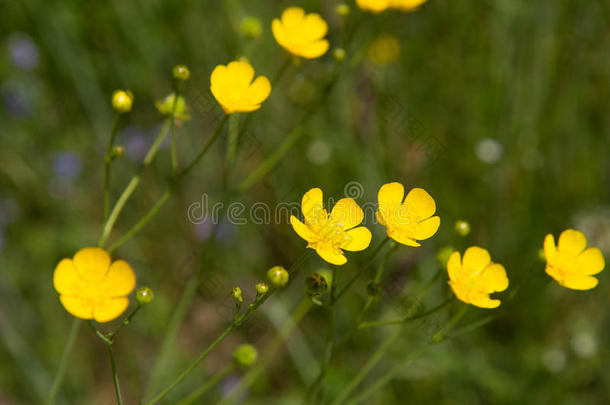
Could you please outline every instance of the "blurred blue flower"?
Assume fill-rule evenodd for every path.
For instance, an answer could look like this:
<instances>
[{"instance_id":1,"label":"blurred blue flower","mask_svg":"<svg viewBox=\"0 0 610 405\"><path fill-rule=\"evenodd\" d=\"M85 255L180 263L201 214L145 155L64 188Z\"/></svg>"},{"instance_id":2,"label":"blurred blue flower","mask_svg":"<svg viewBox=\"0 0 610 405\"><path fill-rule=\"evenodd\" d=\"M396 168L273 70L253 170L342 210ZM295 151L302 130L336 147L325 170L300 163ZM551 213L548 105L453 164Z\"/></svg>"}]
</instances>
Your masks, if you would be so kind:
<instances>
[{"instance_id":1,"label":"blurred blue flower","mask_svg":"<svg viewBox=\"0 0 610 405\"><path fill-rule=\"evenodd\" d=\"M6 81L0 87L0 94L2 98L5 110L9 116L15 119L20 120L30 117L32 114L32 105L25 88L22 84L14 82Z\"/></svg>"},{"instance_id":2,"label":"blurred blue flower","mask_svg":"<svg viewBox=\"0 0 610 405\"><path fill-rule=\"evenodd\" d=\"M29 71L35 69L39 64L39 52L37 46L27 34L18 32L11 35L8 40L8 49L12 63L17 67L23 70Z\"/></svg>"},{"instance_id":3,"label":"blurred blue flower","mask_svg":"<svg viewBox=\"0 0 610 405\"><path fill-rule=\"evenodd\" d=\"M122 135L126 152L129 159L133 161L140 162L145 156L149 147L148 135L139 126L127 126L123 131Z\"/></svg>"},{"instance_id":4,"label":"blurred blue flower","mask_svg":"<svg viewBox=\"0 0 610 405\"><path fill-rule=\"evenodd\" d=\"M59 178L66 180L72 180L76 178L80 173L82 169L82 161L81 157L74 152L65 150L67 151L60 151L55 154L53 161L53 167L55 175Z\"/></svg>"}]
</instances>

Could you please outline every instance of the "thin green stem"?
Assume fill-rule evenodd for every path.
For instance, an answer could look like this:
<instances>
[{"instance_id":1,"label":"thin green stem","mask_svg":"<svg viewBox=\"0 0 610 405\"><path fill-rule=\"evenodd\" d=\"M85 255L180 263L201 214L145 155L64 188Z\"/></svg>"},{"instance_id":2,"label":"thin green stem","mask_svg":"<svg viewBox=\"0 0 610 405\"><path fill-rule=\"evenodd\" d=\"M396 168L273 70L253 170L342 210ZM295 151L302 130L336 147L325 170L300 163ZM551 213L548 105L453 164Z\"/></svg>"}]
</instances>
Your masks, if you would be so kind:
<instances>
[{"instance_id":1,"label":"thin green stem","mask_svg":"<svg viewBox=\"0 0 610 405\"><path fill-rule=\"evenodd\" d=\"M398 246L395 242L391 247L386 253L382 261L379 265L376 272L372 282L376 287L380 281L389 259L392 254L397 250ZM369 309L376 297L373 295L369 295L357 319L357 325L360 325L365 317Z\"/></svg>"},{"instance_id":2,"label":"thin green stem","mask_svg":"<svg viewBox=\"0 0 610 405\"><path fill-rule=\"evenodd\" d=\"M176 176L178 172L178 167L177 150L175 136L176 107L177 107L180 94L180 85L181 81L176 80L174 98L170 120L171 144L171 154L172 170L173 176Z\"/></svg>"},{"instance_id":3,"label":"thin green stem","mask_svg":"<svg viewBox=\"0 0 610 405\"><path fill-rule=\"evenodd\" d=\"M116 363L113 351L112 343L110 343L106 345L107 347L108 353L110 361L112 374L113 376L113 381L117 403L119 405L123 405L123 402L121 396L119 384L119 380L116 365Z\"/></svg>"},{"instance_id":4,"label":"thin green stem","mask_svg":"<svg viewBox=\"0 0 610 405\"><path fill-rule=\"evenodd\" d=\"M141 174L144 169L150 165L156 154L163 140L167 134L167 129L169 124L169 120L166 120L155 140L153 144L150 148L139 170L132 178L118 199L105 222L102 233L98 241L98 246L103 247L114 226L114 225L125 205L139 184L141 178Z\"/></svg>"},{"instance_id":5,"label":"thin green stem","mask_svg":"<svg viewBox=\"0 0 610 405\"><path fill-rule=\"evenodd\" d=\"M112 154L114 142L118 131L119 123L121 116L122 115L117 113L115 117L111 131L110 137L105 157L104 174L104 220L106 220L108 216L110 208L110 167L113 160L113 154Z\"/></svg>"},{"instance_id":6,"label":"thin green stem","mask_svg":"<svg viewBox=\"0 0 610 405\"><path fill-rule=\"evenodd\" d=\"M453 297L438 305L429 310L417 315L403 318L395 320L381 321L368 322L360 323L358 327L360 329L379 326L394 325L398 325L403 324L424 318L434 313L443 308L450 303L454 301Z\"/></svg>"},{"instance_id":7,"label":"thin green stem","mask_svg":"<svg viewBox=\"0 0 610 405\"><path fill-rule=\"evenodd\" d=\"M465 314L469 308L469 305L462 304L460 309L455 313L448 323L435 334L432 339L434 343L439 343L445 339L446 337L462 318Z\"/></svg>"},{"instance_id":8,"label":"thin green stem","mask_svg":"<svg viewBox=\"0 0 610 405\"><path fill-rule=\"evenodd\" d=\"M266 294L258 298L254 303L250 304L244 314L233 320L233 321L203 352L164 389L152 399L145 404L147 405L152 405L156 403L166 396L171 391L204 360L214 348L218 345L237 328L271 296L278 290L276 289L270 289ZM291 274L302 264L309 252L305 251L290 268L288 271Z\"/></svg>"},{"instance_id":9,"label":"thin green stem","mask_svg":"<svg viewBox=\"0 0 610 405\"><path fill-rule=\"evenodd\" d=\"M371 264L372 265L376 257L385 245L391 239L387 236L377 247L373 252L368 260L365 265L361 266L357 272L339 292L335 300L339 300L342 296L352 285L368 268Z\"/></svg>"},{"instance_id":10,"label":"thin green stem","mask_svg":"<svg viewBox=\"0 0 610 405\"><path fill-rule=\"evenodd\" d=\"M225 163L225 175L228 176L228 172L233 165L235 161L238 141L239 135L239 115L235 114L232 114L229 119L228 134L227 147L226 152Z\"/></svg>"},{"instance_id":11,"label":"thin green stem","mask_svg":"<svg viewBox=\"0 0 610 405\"><path fill-rule=\"evenodd\" d=\"M301 302L295 309L288 320L281 328L273 339L267 346L264 353L254 366L244 375L240 382L218 405L224 405L236 402L243 394L259 377L272 360L281 346L283 344L305 316L309 312L313 305L310 298L306 297Z\"/></svg>"},{"instance_id":12,"label":"thin green stem","mask_svg":"<svg viewBox=\"0 0 610 405\"><path fill-rule=\"evenodd\" d=\"M106 335L110 340L113 340L115 336L121 329L129 324L138 311L139 311L142 306L138 303L136 306L128 316L124 318L120 325L114 330Z\"/></svg>"},{"instance_id":13,"label":"thin green stem","mask_svg":"<svg viewBox=\"0 0 610 405\"><path fill-rule=\"evenodd\" d=\"M60 361L57 373L55 376L46 404L49 405L54 405L61 385L65 376L70 356L74 348L75 343L77 339L79 329L82 322L80 319L75 318L73 321Z\"/></svg>"},{"instance_id":14,"label":"thin green stem","mask_svg":"<svg viewBox=\"0 0 610 405\"><path fill-rule=\"evenodd\" d=\"M224 115L215 132L212 136L206 143L202 149L199 153L188 166L179 173L178 176L180 178L186 175L193 167L197 165L197 164L215 142L218 138L225 124L228 119L229 115Z\"/></svg>"},{"instance_id":15,"label":"thin green stem","mask_svg":"<svg viewBox=\"0 0 610 405\"><path fill-rule=\"evenodd\" d=\"M235 370L235 364L230 364L204 383L202 386L190 394L190 395L179 402L175 405L189 405L206 393L209 389L213 387L220 381Z\"/></svg>"}]
</instances>

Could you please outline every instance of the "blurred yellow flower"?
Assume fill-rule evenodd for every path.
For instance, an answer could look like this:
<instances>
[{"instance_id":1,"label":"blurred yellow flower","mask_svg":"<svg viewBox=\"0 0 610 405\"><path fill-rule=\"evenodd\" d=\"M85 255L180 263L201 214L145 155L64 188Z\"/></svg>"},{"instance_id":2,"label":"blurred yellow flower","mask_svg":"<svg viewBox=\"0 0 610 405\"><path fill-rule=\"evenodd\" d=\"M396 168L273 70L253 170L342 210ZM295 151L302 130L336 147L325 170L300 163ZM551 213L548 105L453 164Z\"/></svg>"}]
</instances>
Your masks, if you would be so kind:
<instances>
[{"instance_id":1,"label":"blurred yellow flower","mask_svg":"<svg viewBox=\"0 0 610 405\"><path fill-rule=\"evenodd\" d=\"M60 300L65 309L75 317L83 319L94 319L98 322L108 322L118 317L125 311L129 304L127 296L135 287L135 273L125 260L118 260L111 263L111 259L107 252L100 248L87 247L80 250L74 255L73 259L66 258L60 261L54 271L53 282L55 289L60 295Z\"/></svg>"},{"instance_id":2,"label":"blurred yellow flower","mask_svg":"<svg viewBox=\"0 0 610 405\"><path fill-rule=\"evenodd\" d=\"M357 5L362 9L368 11L375 13L381 12L385 10L390 6L391 0L356 0Z\"/></svg>"},{"instance_id":3,"label":"blurred yellow flower","mask_svg":"<svg viewBox=\"0 0 610 405\"><path fill-rule=\"evenodd\" d=\"M379 205L376 217L380 224L384 225L388 236L401 244L417 247L421 245L416 241L427 239L436 233L440 224L440 218L432 215L436 212L435 200L422 188L413 188L403 200L405 190L402 184L394 182L383 185L378 192L378 201Z\"/></svg>"},{"instance_id":4,"label":"blurred yellow flower","mask_svg":"<svg viewBox=\"0 0 610 405\"><path fill-rule=\"evenodd\" d=\"M252 66L246 61L235 61L226 65L218 65L211 74L211 92L227 114L239 112L248 112L256 110L261 107L261 103L267 99L271 91L271 85L266 76L259 76L253 82L255 72Z\"/></svg>"},{"instance_id":5,"label":"blurred yellow flower","mask_svg":"<svg viewBox=\"0 0 610 405\"><path fill-rule=\"evenodd\" d=\"M342 250L353 251L360 251L365 249L369 246L372 236L370 231L365 226L357 226L364 220L364 214L362 210L352 198L341 198L335 205L329 215L323 207L323 194L321 189L313 188L303 196L301 206L304 218L304 223L292 215L290 219L293 228L298 235L308 242L307 248L315 249L319 256L330 264L343 265L347 260Z\"/></svg>"},{"instance_id":6,"label":"blurred yellow flower","mask_svg":"<svg viewBox=\"0 0 610 405\"><path fill-rule=\"evenodd\" d=\"M447 268L450 280L449 283L457 298L466 303L483 308L497 308L500 304L500 300L490 298L489 294L506 290L509 284L505 269L501 264L493 263L487 250L474 246L468 248L465 252L462 260L459 252L455 252L451 255L447 264Z\"/></svg>"},{"instance_id":7,"label":"blurred yellow flower","mask_svg":"<svg viewBox=\"0 0 610 405\"><path fill-rule=\"evenodd\" d=\"M548 234L545 238L544 243L544 252L547 263L545 271L562 286L567 288L579 290L588 290L594 288L598 283L598 279L592 276L601 272L605 266L605 261L601 251L597 248L586 248L587 240L583 233L572 229L567 229L560 234L557 247L554 238L552 234Z\"/></svg>"},{"instance_id":8,"label":"blurred yellow flower","mask_svg":"<svg viewBox=\"0 0 610 405\"><path fill-rule=\"evenodd\" d=\"M390 7L403 11L407 12L416 10L419 6L426 2L428 0L390 0Z\"/></svg>"},{"instance_id":9,"label":"blurred yellow flower","mask_svg":"<svg viewBox=\"0 0 610 405\"><path fill-rule=\"evenodd\" d=\"M369 45L367 54L370 60L376 64L381 66L390 64L398 59L400 52L400 42L392 35L386 34L378 37Z\"/></svg>"},{"instance_id":10,"label":"blurred yellow flower","mask_svg":"<svg viewBox=\"0 0 610 405\"><path fill-rule=\"evenodd\" d=\"M328 26L325 20L319 15L314 13L306 14L302 8L296 7L288 7L282 14L281 19L274 19L272 23L272 32L278 44L294 55L309 59L319 57L325 54L329 47L329 43L324 37L328 30Z\"/></svg>"}]
</instances>

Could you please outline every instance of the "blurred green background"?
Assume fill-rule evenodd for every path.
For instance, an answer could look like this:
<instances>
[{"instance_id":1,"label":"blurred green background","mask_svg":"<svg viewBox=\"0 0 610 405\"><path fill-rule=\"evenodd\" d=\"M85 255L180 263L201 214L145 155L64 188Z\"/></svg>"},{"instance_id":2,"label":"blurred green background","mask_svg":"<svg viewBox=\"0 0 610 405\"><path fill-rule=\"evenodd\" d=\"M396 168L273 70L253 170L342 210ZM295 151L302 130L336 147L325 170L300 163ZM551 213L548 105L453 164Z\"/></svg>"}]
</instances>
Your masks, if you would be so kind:
<instances>
[{"instance_id":1,"label":"blurred green background","mask_svg":"<svg viewBox=\"0 0 610 405\"><path fill-rule=\"evenodd\" d=\"M116 88L130 89L135 95L134 110L124 118L117 140L128 152L113 165L112 191L116 198L135 170L163 121L153 104L172 91L171 67L182 62L193 72L184 92L193 118L178 128L179 156L184 166L213 132L221 112L209 93L209 76L214 67L246 55L258 73L273 78L286 57L271 35L270 23L286 6L297 5L328 20L331 51L325 57L290 67L259 111L251 114L229 182L238 184L277 148L308 111L316 111L303 125L304 136L287 152L276 169L236 200L247 204L297 202L310 187L322 187L326 198L340 199L350 184L363 192L356 201L374 203L379 186L391 181L424 188L435 198L441 220L440 232L417 249L402 247L390 261L369 319L391 318L440 270L435 255L443 247L483 246L506 268L513 287L521 286L515 300L497 310L500 316L483 328L436 346L406 365L407 355L445 323L458 304L410 327L359 388L364 389L394 365L406 362L400 374L365 402L373 404L610 404L610 307L607 271L600 274L600 286L589 292L568 291L550 280L537 256L545 235L573 227L586 233L590 244L610 254L610 0L543 0L431 0L414 13L389 11L376 15L361 13L351 1L352 12L344 21L335 13L336 1L180 1L0 0L0 405L41 403L49 389L72 321L52 287L53 268L59 260L96 243L102 224L103 159L113 118L109 97ZM306 246L285 220L240 225L221 222L218 239L210 241L211 222L194 223L189 207L207 197L210 205L223 197L224 135L156 219L116 253L134 266L139 284L151 286L157 297L118 338L115 348L125 403L136 403L143 395L162 341L190 276L200 269L206 277L196 286L194 300L178 333L161 381L167 382L214 339L231 319L230 288L239 284L251 300L255 284L273 264L289 266ZM328 310L313 308L244 398L244 404L299 403L315 375L324 349ZM304 296L303 279L308 272L328 266L313 254L288 289L275 296L168 397L166 404L184 396L229 362L233 348L250 341L262 351ZM61 393L61 404L114 404L114 393L104 346L83 327ZM393 327L358 331L339 352L325 381L325 399L333 398L357 372ZM135 223L166 189L171 169L167 145L161 152L118 221L113 240ZM353 324L366 296L367 273L339 305L337 334L342 337ZM383 65L370 61L368 49L376 38L389 34L400 41L400 54L395 62ZM323 92L336 65L331 50L342 45L357 63L347 63L327 98ZM239 29L246 16L260 18L263 30L259 40L244 38ZM337 271L340 285L365 261L366 253L348 253L349 262ZM243 373L235 372L199 403L214 403L235 385ZM449 294L445 274L423 305L431 308ZM462 322L465 326L490 314L488 310L472 308ZM374 233L372 247L383 239L383 228L375 224L369 210L366 221ZM459 218L470 222L473 231L463 238L452 227Z\"/></svg>"}]
</instances>

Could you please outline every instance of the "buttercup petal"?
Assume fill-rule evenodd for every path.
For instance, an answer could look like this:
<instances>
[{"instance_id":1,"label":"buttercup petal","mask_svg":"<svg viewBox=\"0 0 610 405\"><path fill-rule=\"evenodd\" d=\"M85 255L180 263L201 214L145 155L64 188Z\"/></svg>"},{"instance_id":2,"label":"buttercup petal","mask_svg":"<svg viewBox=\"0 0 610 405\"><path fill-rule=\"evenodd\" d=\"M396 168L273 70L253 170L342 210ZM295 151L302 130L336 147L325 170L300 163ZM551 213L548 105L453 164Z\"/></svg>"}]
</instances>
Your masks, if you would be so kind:
<instances>
[{"instance_id":1,"label":"buttercup petal","mask_svg":"<svg viewBox=\"0 0 610 405\"><path fill-rule=\"evenodd\" d=\"M482 281L488 293L496 292L500 292L506 290L509 285L509 281L506 272L505 268L500 264L495 263L490 265L486 268L482 274Z\"/></svg>"},{"instance_id":2,"label":"buttercup petal","mask_svg":"<svg viewBox=\"0 0 610 405\"><path fill-rule=\"evenodd\" d=\"M283 47L287 47L287 46L289 42L288 36L282 22L278 19L277 18L272 21L272 33L277 42Z\"/></svg>"},{"instance_id":3,"label":"buttercup petal","mask_svg":"<svg viewBox=\"0 0 610 405\"><path fill-rule=\"evenodd\" d=\"M429 238L433 236L437 231L440 225L440 219L437 215L433 217L429 218L422 222L416 225L413 231L412 235L414 239L419 240L424 240Z\"/></svg>"},{"instance_id":4,"label":"buttercup petal","mask_svg":"<svg viewBox=\"0 0 610 405\"><path fill-rule=\"evenodd\" d=\"M576 261L578 268L578 274L583 275L593 275L597 274L603 270L605 266L605 261L602 252L597 248L588 248L577 257Z\"/></svg>"},{"instance_id":5,"label":"buttercup petal","mask_svg":"<svg viewBox=\"0 0 610 405\"><path fill-rule=\"evenodd\" d=\"M390 4L390 0L356 0L357 5L362 9L370 11L374 13L378 13L387 9Z\"/></svg>"},{"instance_id":6,"label":"buttercup petal","mask_svg":"<svg viewBox=\"0 0 610 405\"><path fill-rule=\"evenodd\" d=\"M578 290L588 290L594 288L598 283L598 279L594 277L590 276L572 276L570 277L566 277L560 284L568 288Z\"/></svg>"},{"instance_id":7,"label":"buttercup petal","mask_svg":"<svg viewBox=\"0 0 610 405\"><path fill-rule=\"evenodd\" d=\"M471 294L470 300L472 305L482 308L493 309L491 308L496 308L501 305L501 301L496 299L491 299L488 295L481 293Z\"/></svg>"},{"instance_id":8,"label":"buttercup petal","mask_svg":"<svg viewBox=\"0 0 610 405\"><path fill-rule=\"evenodd\" d=\"M127 308L129 304L128 298L124 297L120 297L116 298L111 298L100 302L96 304L94 308L94 312L93 316L96 321L101 323L110 321L115 319L121 315Z\"/></svg>"},{"instance_id":9,"label":"buttercup petal","mask_svg":"<svg viewBox=\"0 0 610 405\"><path fill-rule=\"evenodd\" d=\"M134 271L126 261L122 260L117 260L112 263L108 271L106 278L103 283L104 291L108 291L108 296L113 297L118 297L127 295L132 292L136 284L136 279Z\"/></svg>"},{"instance_id":10,"label":"buttercup petal","mask_svg":"<svg viewBox=\"0 0 610 405\"><path fill-rule=\"evenodd\" d=\"M291 215L290 220L292 226L295 232L302 238L308 242L313 242L317 240L316 234L311 230L303 223L299 220L293 215Z\"/></svg>"},{"instance_id":11,"label":"buttercup petal","mask_svg":"<svg viewBox=\"0 0 610 405\"><path fill-rule=\"evenodd\" d=\"M474 246L470 247L465 251L463 259L463 266L467 268L472 271L481 271L486 268L491 261L490 255L487 250L483 249L479 247Z\"/></svg>"},{"instance_id":12,"label":"buttercup petal","mask_svg":"<svg viewBox=\"0 0 610 405\"><path fill-rule=\"evenodd\" d=\"M341 225L344 230L350 229L360 224L364 218L364 214L362 210L354 200L350 198L341 198L334 206L330 214L330 218L333 223Z\"/></svg>"},{"instance_id":13,"label":"buttercup petal","mask_svg":"<svg viewBox=\"0 0 610 405\"><path fill-rule=\"evenodd\" d=\"M271 85L267 77L263 76L258 76L254 81L249 88L249 93L248 101L254 104L258 104L258 108L260 108L260 104L269 97L271 90Z\"/></svg>"},{"instance_id":14,"label":"buttercup petal","mask_svg":"<svg viewBox=\"0 0 610 405\"><path fill-rule=\"evenodd\" d=\"M299 55L305 58L311 59L320 57L326 53L329 47L329 42L326 40L318 40L301 49Z\"/></svg>"},{"instance_id":15,"label":"buttercup petal","mask_svg":"<svg viewBox=\"0 0 610 405\"><path fill-rule=\"evenodd\" d=\"M554 236L551 234L547 234L544 240L544 251L545 257L547 261L551 261L554 260L557 254L557 250L556 248Z\"/></svg>"},{"instance_id":16,"label":"buttercup petal","mask_svg":"<svg viewBox=\"0 0 610 405\"><path fill-rule=\"evenodd\" d=\"M65 309L72 315L78 318L83 319L93 319L93 312L94 308L92 300L78 296L72 296L60 295L60 300Z\"/></svg>"},{"instance_id":17,"label":"buttercup petal","mask_svg":"<svg viewBox=\"0 0 610 405\"><path fill-rule=\"evenodd\" d=\"M58 293L66 295L77 295L80 289L81 281L77 273L73 263L74 260L65 258L59 262L54 271L53 280L54 288Z\"/></svg>"},{"instance_id":18,"label":"buttercup petal","mask_svg":"<svg viewBox=\"0 0 610 405\"><path fill-rule=\"evenodd\" d=\"M88 247L80 250L74 255L73 262L76 270L81 279L89 282L102 280L105 276L110 265L111 259L107 252L101 248L93 247Z\"/></svg>"},{"instance_id":19,"label":"buttercup petal","mask_svg":"<svg viewBox=\"0 0 610 405\"><path fill-rule=\"evenodd\" d=\"M327 23L320 15L313 13L307 15L304 19L305 31L307 37L311 39L316 40L324 37L328 31L328 27Z\"/></svg>"},{"instance_id":20,"label":"buttercup petal","mask_svg":"<svg viewBox=\"0 0 610 405\"><path fill-rule=\"evenodd\" d=\"M296 26L299 26L302 22L305 16L305 10L299 7L290 7L285 9L281 17L281 21L285 28L289 29Z\"/></svg>"},{"instance_id":21,"label":"buttercup petal","mask_svg":"<svg viewBox=\"0 0 610 405\"><path fill-rule=\"evenodd\" d=\"M248 62L242 61L232 61L227 66L227 73L231 78L233 82L249 84L251 83L254 77L255 73L254 69Z\"/></svg>"},{"instance_id":22,"label":"buttercup petal","mask_svg":"<svg viewBox=\"0 0 610 405\"><path fill-rule=\"evenodd\" d=\"M459 252L455 250L451 255L447 263L447 268L450 280L454 281L458 281L460 278L462 269L461 256Z\"/></svg>"},{"instance_id":23,"label":"buttercup petal","mask_svg":"<svg viewBox=\"0 0 610 405\"><path fill-rule=\"evenodd\" d=\"M321 188L312 188L303 196L301 204L301 208L305 219L305 223L311 223L315 221L321 213L323 209L323 194Z\"/></svg>"},{"instance_id":24,"label":"buttercup petal","mask_svg":"<svg viewBox=\"0 0 610 405\"><path fill-rule=\"evenodd\" d=\"M420 6L428 0L391 0L391 7L404 11L414 11Z\"/></svg>"},{"instance_id":25,"label":"buttercup petal","mask_svg":"<svg viewBox=\"0 0 610 405\"><path fill-rule=\"evenodd\" d=\"M347 259L340 250L336 249L329 248L323 247L319 247L315 250L321 258L327 262L336 265L342 265L346 263Z\"/></svg>"},{"instance_id":26,"label":"buttercup petal","mask_svg":"<svg viewBox=\"0 0 610 405\"><path fill-rule=\"evenodd\" d=\"M378 194L378 202L381 209L382 205L388 208L398 205L402 204L404 196L404 186L396 181L391 183L385 184L379 189Z\"/></svg>"},{"instance_id":27,"label":"buttercup petal","mask_svg":"<svg viewBox=\"0 0 610 405\"><path fill-rule=\"evenodd\" d=\"M559 237L558 244L558 251L562 254L566 254L572 256L576 256L582 252L586 247L587 241L585 236L582 232L571 229L563 231Z\"/></svg>"},{"instance_id":28,"label":"buttercup petal","mask_svg":"<svg viewBox=\"0 0 610 405\"><path fill-rule=\"evenodd\" d=\"M418 188L413 188L407 195L405 199L405 204L407 204L414 209L417 214L421 220L430 217L435 213L436 209L436 205L434 200L424 189Z\"/></svg>"},{"instance_id":29,"label":"buttercup petal","mask_svg":"<svg viewBox=\"0 0 610 405\"><path fill-rule=\"evenodd\" d=\"M387 231L387 235L394 240L399 243L403 244L407 246L417 247L421 246L419 243L409 236L399 230L393 231L392 232L389 228Z\"/></svg>"},{"instance_id":30,"label":"buttercup petal","mask_svg":"<svg viewBox=\"0 0 610 405\"><path fill-rule=\"evenodd\" d=\"M369 229L363 226L346 231L347 239L341 244L341 248L348 251L360 251L366 249L370 244L372 237L372 235Z\"/></svg>"}]
</instances>

